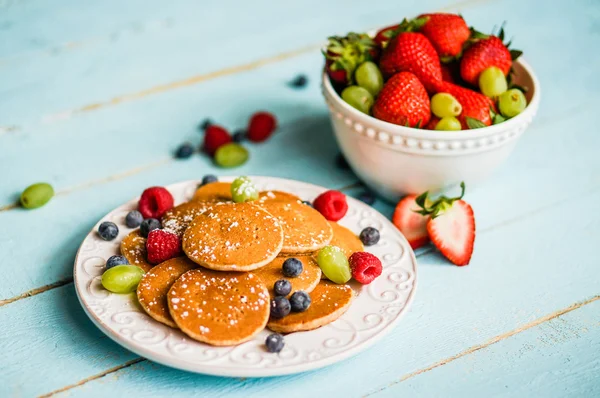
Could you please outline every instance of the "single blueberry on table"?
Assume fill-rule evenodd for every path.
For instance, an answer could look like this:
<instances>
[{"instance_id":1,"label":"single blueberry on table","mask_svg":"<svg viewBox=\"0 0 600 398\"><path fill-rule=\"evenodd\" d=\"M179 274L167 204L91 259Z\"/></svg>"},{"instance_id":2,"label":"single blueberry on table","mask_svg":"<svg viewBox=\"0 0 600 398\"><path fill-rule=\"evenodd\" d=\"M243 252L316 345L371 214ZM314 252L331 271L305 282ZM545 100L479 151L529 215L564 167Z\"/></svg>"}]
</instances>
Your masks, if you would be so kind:
<instances>
[{"instance_id":1,"label":"single blueberry on table","mask_svg":"<svg viewBox=\"0 0 600 398\"><path fill-rule=\"evenodd\" d=\"M186 159L191 157L194 152L194 149L191 143L183 143L181 146L180 145L176 151L175 156L178 159Z\"/></svg>"},{"instance_id":2,"label":"single blueberry on table","mask_svg":"<svg viewBox=\"0 0 600 398\"><path fill-rule=\"evenodd\" d=\"M285 297L281 296L278 296L271 300L270 311L270 316L274 318L282 318L290 313L291 307L289 300Z\"/></svg>"},{"instance_id":3,"label":"single blueberry on table","mask_svg":"<svg viewBox=\"0 0 600 398\"><path fill-rule=\"evenodd\" d=\"M290 300L291 310L295 312L302 312L308 309L311 303L311 298L306 292L302 291L297 291L292 294Z\"/></svg>"},{"instance_id":4,"label":"single blueberry on table","mask_svg":"<svg viewBox=\"0 0 600 398\"><path fill-rule=\"evenodd\" d=\"M207 118L202 121L202 122L199 126L200 130L204 131L205 130L210 126L214 124L211 119Z\"/></svg>"},{"instance_id":5,"label":"single blueberry on table","mask_svg":"<svg viewBox=\"0 0 600 398\"><path fill-rule=\"evenodd\" d=\"M274 291L276 296L286 296L290 294L291 292L292 287L291 283L287 280L283 279L276 281L274 285Z\"/></svg>"},{"instance_id":6,"label":"single blueberry on table","mask_svg":"<svg viewBox=\"0 0 600 398\"><path fill-rule=\"evenodd\" d=\"M303 269L303 265L301 261L296 258L291 257L285 260L282 267L282 271L284 276L289 277L297 277L302 273Z\"/></svg>"},{"instance_id":7,"label":"single blueberry on table","mask_svg":"<svg viewBox=\"0 0 600 398\"><path fill-rule=\"evenodd\" d=\"M308 206L313 207L312 203L309 201L302 201L302 203Z\"/></svg>"},{"instance_id":8,"label":"single blueberry on table","mask_svg":"<svg viewBox=\"0 0 600 398\"><path fill-rule=\"evenodd\" d=\"M338 168L342 169L344 170L349 169L349 164L348 164L346 159L343 154L339 153L336 157L335 162Z\"/></svg>"},{"instance_id":9,"label":"single blueberry on table","mask_svg":"<svg viewBox=\"0 0 600 398\"><path fill-rule=\"evenodd\" d=\"M272 353L277 353L281 351L285 345L284 338L281 334L273 333L266 337L265 344L268 351Z\"/></svg>"},{"instance_id":10,"label":"single blueberry on table","mask_svg":"<svg viewBox=\"0 0 600 398\"><path fill-rule=\"evenodd\" d=\"M233 133L232 138L233 142L238 143L239 143L245 140L246 138L246 132L243 130L237 130L237 131Z\"/></svg>"},{"instance_id":11,"label":"single blueberry on table","mask_svg":"<svg viewBox=\"0 0 600 398\"><path fill-rule=\"evenodd\" d=\"M143 221L140 226L140 232L143 237L147 238L149 233L153 230L162 228L161 223L158 219L150 218L148 218Z\"/></svg>"},{"instance_id":12,"label":"single blueberry on table","mask_svg":"<svg viewBox=\"0 0 600 398\"><path fill-rule=\"evenodd\" d=\"M380 235L379 231L375 228L371 227L365 227L361 232L359 236L360 239L365 246L371 246L377 244L380 239Z\"/></svg>"},{"instance_id":13,"label":"single blueberry on table","mask_svg":"<svg viewBox=\"0 0 600 398\"><path fill-rule=\"evenodd\" d=\"M209 174L204 176L200 185L201 186L214 182L218 182L218 178L214 175Z\"/></svg>"},{"instance_id":14,"label":"single blueberry on table","mask_svg":"<svg viewBox=\"0 0 600 398\"><path fill-rule=\"evenodd\" d=\"M296 88L302 88L306 86L308 82L308 79L306 75L301 74L296 77L289 83L291 87Z\"/></svg>"},{"instance_id":15,"label":"single blueberry on table","mask_svg":"<svg viewBox=\"0 0 600 398\"><path fill-rule=\"evenodd\" d=\"M360 200L368 205L372 205L374 204L376 199L374 194L372 192L368 191L365 191L361 193L356 197Z\"/></svg>"},{"instance_id":16,"label":"single blueberry on table","mask_svg":"<svg viewBox=\"0 0 600 398\"><path fill-rule=\"evenodd\" d=\"M136 228L140 226L144 219L141 213L137 210L132 210L126 215L125 222L126 226L130 228Z\"/></svg>"},{"instance_id":17,"label":"single blueberry on table","mask_svg":"<svg viewBox=\"0 0 600 398\"><path fill-rule=\"evenodd\" d=\"M107 270L115 266L120 265L128 265L129 263L125 257L120 255L114 255L110 257L109 258L106 263L106 268Z\"/></svg>"},{"instance_id":18,"label":"single blueberry on table","mask_svg":"<svg viewBox=\"0 0 600 398\"><path fill-rule=\"evenodd\" d=\"M116 238L119 232L117 225L115 223L108 221L104 221L106 222L101 223L98 229L99 236L104 240L109 241L110 241Z\"/></svg>"}]
</instances>

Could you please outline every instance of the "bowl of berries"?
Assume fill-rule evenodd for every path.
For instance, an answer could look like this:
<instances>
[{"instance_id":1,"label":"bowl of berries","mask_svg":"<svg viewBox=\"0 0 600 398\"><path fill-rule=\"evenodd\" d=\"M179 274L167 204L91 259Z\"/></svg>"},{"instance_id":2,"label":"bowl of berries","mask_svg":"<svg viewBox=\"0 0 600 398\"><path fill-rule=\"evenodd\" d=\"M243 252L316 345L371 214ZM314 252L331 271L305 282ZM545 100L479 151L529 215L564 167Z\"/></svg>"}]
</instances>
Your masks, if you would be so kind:
<instances>
[{"instance_id":1,"label":"bowl of berries","mask_svg":"<svg viewBox=\"0 0 600 398\"><path fill-rule=\"evenodd\" d=\"M530 66L520 58L522 51L509 49L510 43L504 43L504 28L494 34L484 34L469 27L460 15L439 13L423 15L371 33L350 33L345 36L332 36L324 50L323 94L329 108L332 125L338 143L350 166L369 187L385 198L395 201L403 194L442 190L463 181L472 185L484 180L509 156L519 138L532 121L538 109L540 98L539 82Z\"/></svg>"}]
</instances>

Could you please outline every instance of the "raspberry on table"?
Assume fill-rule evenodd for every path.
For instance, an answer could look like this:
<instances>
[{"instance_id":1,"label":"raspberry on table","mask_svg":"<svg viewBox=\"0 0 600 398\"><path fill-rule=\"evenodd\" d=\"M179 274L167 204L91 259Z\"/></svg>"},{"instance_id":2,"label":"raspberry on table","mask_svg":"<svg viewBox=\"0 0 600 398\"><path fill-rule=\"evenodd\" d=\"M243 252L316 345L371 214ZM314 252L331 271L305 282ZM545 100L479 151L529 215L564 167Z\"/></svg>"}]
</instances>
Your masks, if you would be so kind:
<instances>
[{"instance_id":1,"label":"raspberry on table","mask_svg":"<svg viewBox=\"0 0 600 398\"><path fill-rule=\"evenodd\" d=\"M274 116L267 112L256 112L250 119L247 130L247 137L250 141L257 142L262 142L268 139L276 129L277 122Z\"/></svg>"},{"instance_id":2,"label":"raspberry on table","mask_svg":"<svg viewBox=\"0 0 600 398\"><path fill-rule=\"evenodd\" d=\"M158 264L165 261L180 255L182 251L180 238L175 234L159 229L155 229L149 233L146 244L147 256L148 261L152 264Z\"/></svg>"},{"instance_id":3,"label":"raspberry on table","mask_svg":"<svg viewBox=\"0 0 600 398\"><path fill-rule=\"evenodd\" d=\"M313 207L321 213L327 220L334 221L340 220L346 213L348 209L348 205L344 194L338 191L333 190L329 190L318 196L313 202Z\"/></svg>"},{"instance_id":4,"label":"raspberry on table","mask_svg":"<svg viewBox=\"0 0 600 398\"><path fill-rule=\"evenodd\" d=\"M220 126L214 125L210 125L205 132L202 149L206 153L213 157L218 148L228 143L232 142L232 138L229 133L226 129Z\"/></svg>"},{"instance_id":5,"label":"raspberry on table","mask_svg":"<svg viewBox=\"0 0 600 398\"><path fill-rule=\"evenodd\" d=\"M148 219L143 220L140 226L140 233L143 237L147 238L150 232L154 230L162 228L161 222L157 219L152 218L148 218Z\"/></svg>"},{"instance_id":6,"label":"raspberry on table","mask_svg":"<svg viewBox=\"0 0 600 398\"><path fill-rule=\"evenodd\" d=\"M144 190L138 203L138 209L144 218L160 218L167 211L173 207L174 201L173 197L169 191L163 187L151 187Z\"/></svg>"},{"instance_id":7,"label":"raspberry on table","mask_svg":"<svg viewBox=\"0 0 600 398\"><path fill-rule=\"evenodd\" d=\"M361 284L369 284L382 273L382 262L374 255L367 252L355 252L350 256L349 261L352 277Z\"/></svg>"},{"instance_id":8,"label":"raspberry on table","mask_svg":"<svg viewBox=\"0 0 600 398\"><path fill-rule=\"evenodd\" d=\"M295 312L301 312L306 311L309 307L311 303L311 298L306 292L302 291L295 291L290 298L291 310Z\"/></svg>"},{"instance_id":9,"label":"raspberry on table","mask_svg":"<svg viewBox=\"0 0 600 398\"><path fill-rule=\"evenodd\" d=\"M108 221L106 221L101 223L98 229L98 233L99 235L103 240L110 241L116 238L119 232L119 230L116 224L112 222Z\"/></svg>"}]
</instances>

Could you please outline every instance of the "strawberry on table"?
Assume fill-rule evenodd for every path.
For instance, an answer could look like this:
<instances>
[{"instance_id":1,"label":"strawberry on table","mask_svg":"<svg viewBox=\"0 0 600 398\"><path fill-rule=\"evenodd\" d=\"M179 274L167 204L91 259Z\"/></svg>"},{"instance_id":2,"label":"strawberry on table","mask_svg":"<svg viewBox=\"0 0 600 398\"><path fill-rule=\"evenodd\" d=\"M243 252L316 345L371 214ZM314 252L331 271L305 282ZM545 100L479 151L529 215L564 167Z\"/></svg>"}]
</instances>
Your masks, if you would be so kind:
<instances>
[{"instance_id":1,"label":"strawberry on table","mask_svg":"<svg viewBox=\"0 0 600 398\"><path fill-rule=\"evenodd\" d=\"M428 191L416 198L416 203L422 208L417 212L424 216L430 216L427 226L427 232L432 242L444 256L454 264L459 266L463 266L469 264L473 250L476 230L474 214L471 206L462 199L465 191L465 185L461 182L461 196L450 198L443 196L428 204Z\"/></svg>"},{"instance_id":2,"label":"strawberry on table","mask_svg":"<svg viewBox=\"0 0 600 398\"><path fill-rule=\"evenodd\" d=\"M330 78L333 82L344 86L352 83L355 69L364 62L374 60L378 57L379 49L376 43L366 34L349 33L346 37L333 36L329 38L329 43L325 51L323 52L326 59L326 70Z\"/></svg>"},{"instance_id":3,"label":"strawberry on table","mask_svg":"<svg viewBox=\"0 0 600 398\"><path fill-rule=\"evenodd\" d=\"M224 128L216 125L211 125L206 128L202 148L202 150L213 157L218 148L228 143L232 142L232 138L228 131Z\"/></svg>"},{"instance_id":4,"label":"strawberry on table","mask_svg":"<svg viewBox=\"0 0 600 398\"><path fill-rule=\"evenodd\" d=\"M490 113L490 109L495 111L495 106L492 100L484 95L475 91L447 82L442 82L438 87L438 92L451 94L462 105L462 112L458 117L463 130L471 128L476 128L488 126L492 124L492 119Z\"/></svg>"},{"instance_id":5,"label":"strawberry on table","mask_svg":"<svg viewBox=\"0 0 600 398\"><path fill-rule=\"evenodd\" d=\"M412 32L405 32L399 34L389 42L380 59L380 68L385 78L389 78L393 75L399 72L410 72L416 76L420 82L424 85L428 92L436 92L436 87L442 80L442 73L439 58L435 49L427 37L420 33Z\"/></svg>"},{"instance_id":6,"label":"strawberry on table","mask_svg":"<svg viewBox=\"0 0 600 398\"><path fill-rule=\"evenodd\" d=\"M380 92L372 109L373 116L377 118L388 122L405 126L413 127L426 125L429 121L431 116L430 107L430 101L424 86L414 74L409 72L401 72L392 76L385 84Z\"/></svg>"},{"instance_id":7,"label":"strawberry on table","mask_svg":"<svg viewBox=\"0 0 600 398\"><path fill-rule=\"evenodd\" d=\"M435 13L431 14L424 14L418 17L419 19L423 18L427 20L423 25L420 31L430 40L443 62L448 61L460 54L465 43L469 38L472 33L463 18L459 15L446 13Z\"/></svg>"},{"instance_id":8,"label":"strawberry on table","mask_svg":"<svg viewBox=\"0 0 600 398\"><path fill-rule=\"evenodd\" d=\"M406 238L413 249L416 249L424 245L429 242L429 236L427 230L427 223L431 216L418 214L419 207L415 201L417 197L416 195L408 195L399 201L392 217L392 222Z\"/></svg>"}]
</instances>

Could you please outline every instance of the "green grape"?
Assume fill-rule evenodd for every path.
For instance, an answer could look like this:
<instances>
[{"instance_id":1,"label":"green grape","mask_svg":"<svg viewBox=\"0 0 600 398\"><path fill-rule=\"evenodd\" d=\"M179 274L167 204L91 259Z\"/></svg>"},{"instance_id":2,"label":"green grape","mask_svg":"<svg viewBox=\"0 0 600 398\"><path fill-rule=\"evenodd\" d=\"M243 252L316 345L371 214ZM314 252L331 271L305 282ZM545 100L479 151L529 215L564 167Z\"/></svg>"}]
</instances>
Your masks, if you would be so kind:
<instances>
[{"instance_id":1,"label":"green grape","mask_svg":"<svg viewBox=\"0 0 600 398\"><path fill-rule=\"evenodd\" d=\"M231 191L232 197L234 202L238 203L242 203L257 200L259 196L258 191L252 182L248 177L243 176L235 179L231 186Z\"/></svg>"},{"instance_id":2,"label":"green grape","mask_svg":"<svg viewBox=\"0 0 600 398\"><path fill-rule=\"evenodd\" d=\"M362 87L356 86L349 86L342 91L342 97L347 103L361 112L368 114L370 113L370 110L374 102L374 98L369 91Z\"/></svg>"},{"instance_id":3,"label":"green grape","mask_svg":"<svg viewBox=\"0 0 600 398\"><path fill-rule=\"evenodd\" d=\"M140 267L132 265L118 265L106 270L102 276L101 282L104 288L114 293L129 293L135 291L144 273L144 272Z\"/></svg>"},{"instance_id":4,"label":"green grape","mask_svg":"<svg viewBox=\"0 0 600 398\"><path fill-rule=\"evenodd\" d=\"M483 94L489 97L496 97L503 93L507 90L507 81L505 76L503 72L497 67L493 66L486 69L480 74L479 79L479 88Z\"/></svg>"},{"instance_id":5,"label":"green grape","mask_svg":"<svg viewBox=\"0 0 600 398\"><path fill-rule=\"evenodd\" d=\"M451 117L445 117L441 118L439 122L435 125L435 130L452 131L457 131L461 130L461 124L460 122L457 118L449 116Z\"/></svg>"},{"instance_id":6,"label":"green grape","mask_svg":"<svg viewBox=\"0 0 600 398\"><path fill-rule=\"evenodd\" d=\"M356 69L355 74L355 79L357 83L360 87L364 88L368 91L375 97L383 87L383 78L381 73L377 65L372 62L368 61L363 63Z\"/></svg>"},{"instance_id":7,"label":"green grape","mask_svg":"<svg viewBox=\"0 0 600 398\"><path fill-rule=\"evenodd\" d=\"M351 273L348 260L345 254L339 247L330 245L323 248L318 252L317 258L317 262L322 271L328 279L338 284L342 284L348 282L351 278Z\"/></svg>"},{"instance_id":8,"label":"green grape","mask_svg":"<svg viewBox=\"0 0 600 398\"><path fill-rule=\"evenodd\" d=\"M526 99L524 95L520 90L516 89L511 89L501 94L498 98L499 109L502 115L509 118L515 116L519 114L526 108L527 104Z\"/></svg>"},{"instance_id":9,"label":"green grape","mask_svg":"<svg viewBox=\"0 0 600 398\"><path fill-rule=\"evenodd\" d=\"M431 99L431 109L434 114L435 115L440 118L452 116L458 116L462 111L462 106L455 97L450 94L446 93L436 93Z\"/></svg>"},{"instance_id":10,"label":"green grape","mask_svg":"<svg viewBox=\"0 0 600 398\"><path fill-rule=\"evenodd\" d=\"M21 204L24 208L31 209L37 208L42 206L46 204L54 195L54 191L51 185L44 183L36 183L26 188L22 193L20 199Z\"/></svg>"},{"instance_id":11,"label":"green grape","mask_svg":"<svg viewBox=\"0 0 600 398\"><path fill-rule=\"evenodd\" d=\"M248 160L249 154L247 150L242 146L236 143L229 143L219 147L215 154L215 163L222 167L227 167L227 168L240 166Z\"/></svg>"}]
</instances>

